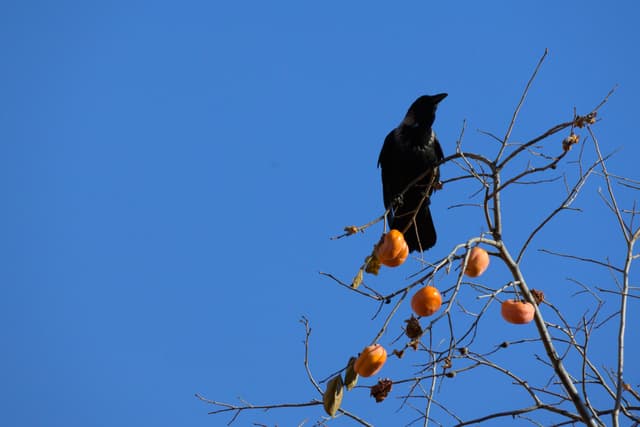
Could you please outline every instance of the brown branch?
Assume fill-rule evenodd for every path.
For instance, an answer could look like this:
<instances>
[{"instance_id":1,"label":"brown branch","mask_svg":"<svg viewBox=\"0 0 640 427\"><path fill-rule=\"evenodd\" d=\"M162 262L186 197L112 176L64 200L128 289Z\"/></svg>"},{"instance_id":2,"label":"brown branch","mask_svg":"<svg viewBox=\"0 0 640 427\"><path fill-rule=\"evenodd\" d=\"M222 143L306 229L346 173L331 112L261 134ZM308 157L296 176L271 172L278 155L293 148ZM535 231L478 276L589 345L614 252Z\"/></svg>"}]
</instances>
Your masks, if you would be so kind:
<instances>
[{"instance_id":1,"label":"brown branch","mask_svg":"<svg viewBox=\"0 0 640 427\"><path fill-rule=\"evenodd\" d=\"M576 116L575 113L572 121L561 123L551 128L544 133L513 150L508 156L499 163L497 162L498 158L496 158L495 166L498 170L502 170L511 160L519 155L522 151L527 150L532 146L539 142L556 133L567 128L572 128L577 125L581 127L585 124L589 123L588 119L593 119L597 110L603 106L608 100L613 93L615 88L613 88L593 111L585 116ZM588 129L591 134L591 132L589 125Z\"/></svg>"},{"instance_id":2,"label":"brown branch","mask_svg":"<svg viewBox=\"0 0 640 427\"><path fill-rule=\"evenodd\" d=\"M620 298L620 315L617 342L618 340L618 351L616 375L616 395L614 411L612 413L612 418L615 426L618 422L618 413L621 409L622 405L622 395L624 383L623 373L624 359L624 351L628 296L629 286L629 274L633 257L633 249L635 243L640 236L640 229L636 230L628 241L623 277L623 286Z\"/></svg>"},{"instance_id":3,"label":"brown branch","mask_svg":"<svg viewBox=\"0 0 640 427\"><path fill-rule=\"evenodd\" d=\"M617 88L618 85L616 84L608 93L605 97L593 110L595 112L597 112L608 100L613 94Z\"/></svg>"},{"instance_id":4,"label":"brown branch","mask_svg":"<svg viewBox=\"0 0 640 427\"><path fill-rule=\"evenodd\" d=\"M495 163L497 163L506 148L506 144L508 143L509 139L516 122L517 117L522 106L523 105L529 90L548 53L548 49L545 49L544 53L539 60L537 65L534 71L526 85L519 102L514 112L510 123L507 129L505 136L502 141L503 143L496 157Z\"/></svg>"},{"instance_id":5,"label":"brown branch","mask_svg":"<svg viewBox=\"0 0 640 427\"><path fill-rule=\"evenodd\" d=\"M359 226L348 226L344 228L344 233L336 236L330 237L330 240L336 240L362 232L371 226L385 219L388 214L390 210L388 208L382 215L367 223L363 225Z\"/></svg>"},{"instance_id":6,"label":"brown branch","mask_svg":"<svg viewBox=\"0 0 640 427\"><path fill-rule=\"evenodd\" d=\"M498 418L507 417L514 417L518 415L535 411L542 408L538 405L534 405L529 407L499 412L491 414L481 417L466 421L461 423L455 424L455 427L461 427L471 425L479 424L486 421Z\"/></svg>"},{"instance_id":7,"label":"brown branch","mask_svg":"<svg viewBox=\"0 0 640 427\"><path fill-rule=\"evenodd\" d=\"M350 285L339 279L332 274L320 271L319 274L329 278L333 280L341 286L361 295L371 298L377 301L381 301L385 299L379 294L368 293L361 290Z\"/></svg>"},{"instance_id":8,"label":"brown branch","mask_svg":"<svg viewBox=\"0 0 640 427\"><path fill-rule=\"evenodd\" d=\"M324 394L323 393L322 389L314 378L311 372L309 364L309 340L311 333L311 329L309 321L306 317L303 316L300 321L304 325L305 329L305 333L304 346L305 350L304 355L304 365L307 376L312 385L313 385L320 395Z\"/></svg>"},{"instance_id":9,"label":"brown branch","mask_svg":"<svg viewBox=\"0 0 640 427\"><path fill-rule=\"evenodd\" d=\"M208 414L218 414L232 411L236 413L227 425L231 425L242 411L251 410L264 410L284 408L295 408L313 406L322 405L322 401L314 399L308 402L282 403L272 404L255 405L247 403L241 405L237 405L213 400L207 399L196 392L195 397L204 402L210 404L221 407L220 409L208 412Z\"/></svg>"},{"instance_id":10,"label":"brown branch","mask_svg":"<svg viewBox=\"0 0 640 427\"><path fill-rule=\"evenodd\" d=\"M386 330L391 320L398 309L406 297L408 293L405 291L398 300L386 319L378 333L373 340L371 344L375 344L382 336Z\"/></svg>"},{"instance_id":11,"label":"brown branch","mask_svg":"<svg viewBox=\"0 0 640 427\"><path fill-rule=\"evenodd\" d=\"M592 138L594 145L601 167L607 186L609 196L609 200L612 204L615 216L617 220L626 242L630 241L631 237L630 233L623 219L615 197L612 184L607 171L606 165L604 162L604 158L601 153L599 146L598 141L591 128L591 126L586 126Z\"/></svg>"},{"instance_id":12,"label":"brown branch","mask_svg":"<svg viewBox=\"0 0 640 427\"><path fill-rule=\"evenodd\" d=\"M573 187L567 196L560 205L560 206L553 211L532 231L520 250L520 251L516 259L516 263L520 263L528 246L539 231L555 217L559 213L563 210L565 210L570 207L573 202L577 197L584 184L595 168L600 162L596 162L587 170L585 174L581 175L579 180Z\"/></svg>"},{"instance_id":13,"label":"brown branch","mask_svg":"<svg viewBox=\"0 0 640 427\"><path fill-rule=\"evenodd\" d=\"M552 255L569 258L577 260L596 264L616 271L622 273L623 269L619 268L608 263L589 258L568 254L560 253L552 251L545 249L541 249L538 251Z\"/></svg>"},{"instance_id":14,"label":"brown branch","mask_svg":"<svg viewBox=\"0 0 640 427\"><path fill-rule=\"evenodd\" d=\"M571 127L574 123L574 121L569 121L554 126L542 134L523 144L517 148L512 151L501 163L497 164L496 168L500 170L504 169L505 165L506 165L521 153L526 150L530 147L547 138L567 128Z\"/></svg>"},{"instance_id":15,"label":"brown branch","mask_svg":"<svg viewBox=\"0 0 640 427\"><path fill-rule=\"evenodd\" d=\"M505 245L501 244L499 248L503 259L507 265L517 283L517 285L527 301L534 305L535 309L534 320L546 352L554 370L585 424L589 426L595 426L593 416L579 394L570 375L566 369L554 346L552 338L548 330L541 312L536 304L534 299L518 266Z\"/></svg>"}]
</instances>

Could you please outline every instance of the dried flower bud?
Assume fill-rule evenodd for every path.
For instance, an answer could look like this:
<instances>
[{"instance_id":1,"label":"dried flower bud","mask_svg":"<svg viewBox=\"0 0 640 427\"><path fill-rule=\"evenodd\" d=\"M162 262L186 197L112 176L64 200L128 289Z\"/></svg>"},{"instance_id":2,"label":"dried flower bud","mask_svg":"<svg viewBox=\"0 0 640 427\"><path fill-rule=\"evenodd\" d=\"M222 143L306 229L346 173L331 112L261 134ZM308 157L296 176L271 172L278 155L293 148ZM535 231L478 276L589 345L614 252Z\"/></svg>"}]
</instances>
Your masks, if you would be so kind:
<instances>
[{"instance_id":1,"label":"dried flower bud","mask_svg":"<svg viewBox=\"0 0 640 427\"><path fill-rule=\"evenodd\" d=\"M562 147L564 151L569 151L573 145L579 142L579 136L571 131L571 134L562 141Z\"/></svg>"},{"instance_id":2,"label":"dried flower bud","mask_svg":"<svg viewBox=\"0 0 640 427\"><path fill-rule=\"evenodd\" d=\"M456 376L456 372L454 371L450 371L445 373L445 376L449 378L454 378Z\"/></svg>"},{"instance_id":3,"label":"dried flower bud","mask_svg":"<svg viewBox=\"0 0 640 427\"><path fill-rule=\"evenodd\" d=\"M452 367L452 363L450 358L448 357L444 359L443 367L444 369L448 369Z\"/></svg>"},{"instance_id":4,"label":"dried flower bud","mask_svg":"<svg viewBox=\"0 0 640 427\"><path fill-rule=\"evenodd\" d=\"M405 330L407 337L413 340L420 337L423 333L421 326L418 319L412 315L409 319L405 320L407 324Z\"/></svg>"},{"instance_id":5,"label":"dried flower bud","mask_svg":"<svg viewBox=\"0 0 640 427\"><path fill-rule=\"evenodd\" d=\"M375 398L377 403L382 402L388 395L392 389L392 384L393 384L391 380L387 378L388 379L380 379L376 385L371 388L370 395Z\"/></svg>"},{"instance_id":6,"label":"dried flower bud","mask_svg":"<svg viewBox=\"0 0 640 427\"><path fill-rule=\"evenodd\" d=\"M544 300L545 296L543 292L539 290L533 289L530 290L530 291L537 305L541 304Z\"/></svg>"},{"instance_id":7,"label":"dried flower bud","mask_svg":"<svg viewBox=\"0 0 640 427\"><path fill-rule=\"evenodd\" d=\"M392 353L397 357L400 359L401 358L404 356L404 350L405 349L401 350L394 349Z\"/></svg>"},{"instance_id":8,"label":"dried flower bud","mask_svg":"<svg viewBox=\"0 0 640 427\"><path fill-rule=\"evenodd\" d=\"M344 228L344 230L347 235L351 235L356 234L359 230L357 226L355 226L351 225L353 226L348 226Z\"/></svg>"},{"instance_id":9,"label":"dried flower bud","mask_svg":"<svg viewBox=\"0 0 640 427\"><path fill-rule=\"evenodd\" d=\"M509 342L505 341L501 343L500 346L502 348L507 348L509 346Z\"/></svg>"},{"instance_id":10,"label":"dried flower bud","mask_svg":"<svg viewBox=\"0 0 640 427\"><path fill-rule=\"evenodd\" d=\"M462 347L458 349L459 353L463 356L465 356L467 355L469 351L468 347Z\"/></svg>"}]
</instances>

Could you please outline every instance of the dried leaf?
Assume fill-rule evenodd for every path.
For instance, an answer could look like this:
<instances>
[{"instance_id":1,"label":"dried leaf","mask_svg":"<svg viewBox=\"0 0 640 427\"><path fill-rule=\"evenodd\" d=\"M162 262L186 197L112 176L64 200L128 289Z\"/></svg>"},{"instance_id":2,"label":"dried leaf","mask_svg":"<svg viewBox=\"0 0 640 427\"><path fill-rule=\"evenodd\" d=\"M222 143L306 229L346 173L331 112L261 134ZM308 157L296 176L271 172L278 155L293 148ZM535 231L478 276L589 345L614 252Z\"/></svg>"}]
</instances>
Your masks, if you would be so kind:
<instances>
[{"instance_id":1,"label":"dried leaf","mask_svg":"<svg viewBox=\"0 0 640 427\"><path fill-rule=\"evenodd\" d=\"M355 357L351 357L348 362L347 368L346 369L344 382L347 390L349 391L353 389L356 384L358 379L358 375L354 369L354 364L357 358Z\"/></svg>"},{"instance_id":2,"label":"dried leaf","mask_svg":"<svg viewBox=\"0 0 640 427\"><path fill-rule=\"evenodd\" d=\"M363 271L364 270L360 269L354 278L351 285L352 288L356 289L359 287L363 280Z\"/></svg>"},{"instance_id":3,"label":"dried leaf","mask_svg":"<svg viewBox=\"0 0 640 427\"><path fill-rule=\"evenodd\" d=\"M332 379L328 382L326 390L323 396L323 405L326 413L332 417L336 414L340 407L342 401L343 395L343 383L342 378L339 374Z\"/></svg>"},{"instance_id":4,"label":"dried leaf","mask_svg":"<svg viewBox=\"0 0 640 427\"><path fill-rule=\"evenodd\" d=\"M376 256L368 256L365 260L365 271L370 274L377 275L378 275L381 265L381 264L379 260Z\"/></svg>"}]
</instances>

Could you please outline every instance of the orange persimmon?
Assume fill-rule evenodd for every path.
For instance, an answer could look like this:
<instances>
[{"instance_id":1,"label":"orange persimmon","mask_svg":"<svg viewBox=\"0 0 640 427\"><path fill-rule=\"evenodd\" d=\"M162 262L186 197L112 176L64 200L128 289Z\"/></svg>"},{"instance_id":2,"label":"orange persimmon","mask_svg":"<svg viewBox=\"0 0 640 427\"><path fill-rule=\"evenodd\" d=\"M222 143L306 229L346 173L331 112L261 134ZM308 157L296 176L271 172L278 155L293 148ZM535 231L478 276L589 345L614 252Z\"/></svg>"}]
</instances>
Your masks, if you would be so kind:
<instances>
[{"instance_id":1,"label":"orange persimmon","mask_svg":"<svg viewBox=\"0 0 640 427\"><path fill-rule=\"evenodd\" d=\"M507 322L515 324L526 324L532 321L534 317L535 309L531 303L512 299L510 299L503 302L501 306L501 315Z\"/></svg>"},{"instance_id":2,"label":"orange persimmon","mask_svg":"<svg viewBox=\"0 0 640 427\"><path fill-rule=\"evenodd\" d=\"M354 371L359 375L363 377L369 377L379 372L386 361L387 357L387 351L379 344L374 344L364 348L355 362L353 366Z\"/></svg>"},{"instance_id":3,"label":"orange persimmon","mask_svg":"<svg viewBox=\"0 0 640 427\"><path fill-rule=\"evenodd\" d=\"M416 314L420 316L429 316L438 311L442 304L442 297L439 291L434 286L425 286L414 294L411 300L411 307Z\"/></svg>"},{"instance_id":4,"label":"orange persimmon","mask_svg":"<svg viewBox=\"0 0 640 427\"><path fill-rule=\"evenodd\" d=\"M409 249L404 237L403 233L395 229L392 229L382 237L381 242L376 247L375 254L381 263L387 266L394 267L401 265L406 259L409 253Z\"/></svg>"},{"instance_id":5,"label":"orange persimmon","mask_svg":"<svg viewBox=\"0 0 640 427\"><path fill-rule=\"evenodd\" d=\"M476 246L471 249L468 259L467 265L464 272L466 276L473 277L477 277L484 273L489 266L490 258L486 250Z\"/></svg>"}]
</instances>

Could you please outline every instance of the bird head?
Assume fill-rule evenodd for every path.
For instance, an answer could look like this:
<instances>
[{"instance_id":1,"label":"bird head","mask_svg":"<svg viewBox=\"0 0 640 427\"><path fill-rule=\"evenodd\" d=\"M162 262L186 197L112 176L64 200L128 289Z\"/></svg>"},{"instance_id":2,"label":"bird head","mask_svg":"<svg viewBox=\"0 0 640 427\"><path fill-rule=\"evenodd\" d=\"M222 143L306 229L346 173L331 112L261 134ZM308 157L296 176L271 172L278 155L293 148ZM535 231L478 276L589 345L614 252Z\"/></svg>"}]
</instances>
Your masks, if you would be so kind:
<instances>
[{"instance_id":1,"label":"bird head","mask_svg":"<svg viewBox=\"0 0 640 427\"><path fill-rule=\"evenodd\" d=\"M403 124L410 126L417 126L430 128L435 120L435 112L440 101L447 97L448 93L441 93L436 95L424 95L415 100L408 110L404 120L403 119Z\"/></svg>"}]
</instances>

